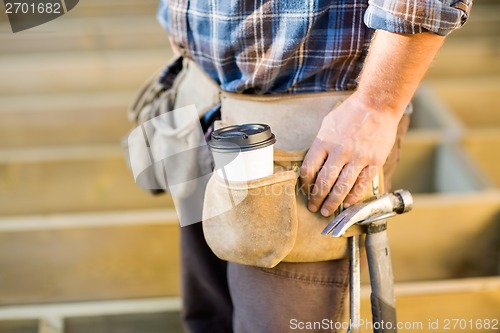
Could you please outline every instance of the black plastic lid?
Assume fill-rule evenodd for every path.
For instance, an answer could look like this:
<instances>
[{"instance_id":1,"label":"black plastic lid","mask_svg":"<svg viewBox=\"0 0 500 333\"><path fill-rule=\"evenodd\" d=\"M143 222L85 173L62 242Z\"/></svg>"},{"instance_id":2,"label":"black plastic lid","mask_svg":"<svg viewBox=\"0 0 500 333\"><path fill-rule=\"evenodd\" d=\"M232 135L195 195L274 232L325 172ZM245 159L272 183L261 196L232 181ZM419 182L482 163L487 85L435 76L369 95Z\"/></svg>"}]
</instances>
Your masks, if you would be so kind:
<instances>
[{"instance_id":1,"label":"black plastic lid","mask_svg":"<svg viewBox=\"0 0 500 333\"><path fill-rule=\"evenodd\" d=\"M243 125L238 125L221 128L213 132L211 136L211 139L208 144L212 151L229 152L248 151L266 147L275 143L276 139L269 126L265 124L245 124Z\"/></svg>"}]
</instances>

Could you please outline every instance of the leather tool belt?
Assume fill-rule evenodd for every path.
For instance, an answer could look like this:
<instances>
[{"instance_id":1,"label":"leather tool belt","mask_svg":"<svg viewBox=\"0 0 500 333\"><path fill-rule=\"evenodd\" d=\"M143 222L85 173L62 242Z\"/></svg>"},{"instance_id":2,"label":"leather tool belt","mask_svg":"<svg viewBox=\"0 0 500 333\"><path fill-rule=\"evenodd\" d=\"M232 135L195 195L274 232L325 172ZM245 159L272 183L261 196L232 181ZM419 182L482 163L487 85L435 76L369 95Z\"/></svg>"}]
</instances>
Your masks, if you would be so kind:
<instances>
[{"instance_id":1,"label":"leather tool belt","mask_svg":"<svg viewBox=\"0 0 500 333\"><path fill-rule=\"evenodd\" d=\"M258 96L225 92L194 63L184 58L182 70L175 72L174 83L169 89L169 107L164 112L195 103L200 116L220 103L222 119L218 126L252 123L269 124L276 137L274 160L274 174L268 177L247 182L227 182L213 173L206 187L203 208L203 229L207 243L216 255L224 260L260 267L273 267L280 262L312 262L338 259L347 257L347 236L364 233L360 226L352 227L343 238L335 239L320 234L333 217L325 218L319 213L311 213L307 208L307 198L298 181L299 169L306 152L315 138L324 117L349 96L353 92L331 92ZM382 193L384 172L380 169L378 179L374 182ZM366 190L366 197L372 196L373 189ZM206 170L207 166L200 165L198 170ZM139 118L136 110L132 118ZM202 159L198 159L200 164L204 163ZM178 64L180 60L172 62Z\"/></svg>"}]
</instances>

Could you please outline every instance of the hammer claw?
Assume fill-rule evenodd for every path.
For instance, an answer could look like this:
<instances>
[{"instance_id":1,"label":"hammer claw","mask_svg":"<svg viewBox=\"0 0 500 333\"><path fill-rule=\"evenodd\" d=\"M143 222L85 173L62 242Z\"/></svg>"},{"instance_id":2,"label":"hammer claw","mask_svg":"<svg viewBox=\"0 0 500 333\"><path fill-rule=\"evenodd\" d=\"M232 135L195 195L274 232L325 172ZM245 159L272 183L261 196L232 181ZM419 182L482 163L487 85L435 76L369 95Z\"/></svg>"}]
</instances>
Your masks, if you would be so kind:
<instances>
[{"instance_id":1,"label":"hammer claw","mask_svg":"<svg viewBox=\"0 0 500 333\"><path fill-rule=\"evenodd\" d=\"M408 191L403 190L399 190L394 192L378 195L367 200L356 204L344 210L331 221L322 232L323 236L330 234L334 237L341 237L349 227L355 224L365 224L374 222L394 215L403 213L411 209L413 203L411 195Z\"/></svg>"},{"instance_id":2,"label":"hammer claw","mask_svg":"<svg viewBox=\"0 0 500 333\"><path fill-rule=\"evenodd\" d=\"M328 235L333 232L336 227L344 221L344 219L348 218L349 212L349 211L344 210L340 210L342 211L337 215L335 217L324 229L322 232L323 235Z\"/></svg>"}]
</instances>

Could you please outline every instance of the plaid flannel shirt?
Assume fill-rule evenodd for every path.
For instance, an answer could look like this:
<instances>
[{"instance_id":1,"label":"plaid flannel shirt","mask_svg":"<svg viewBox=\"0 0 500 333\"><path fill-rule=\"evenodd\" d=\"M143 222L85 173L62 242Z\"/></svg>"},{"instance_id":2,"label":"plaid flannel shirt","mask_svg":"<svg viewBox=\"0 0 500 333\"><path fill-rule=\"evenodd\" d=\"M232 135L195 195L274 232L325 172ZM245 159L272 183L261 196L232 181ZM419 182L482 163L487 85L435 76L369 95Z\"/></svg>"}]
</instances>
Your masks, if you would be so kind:
<instances>
[{"instance_id":1,"label":"plaid flannel shirt","mask_svg":"<svg viewBox=\"0 0 500 333\"><path fill-rule=\"evenodd\" d=\"M465 23L473 0L253 0L161 0L158 11L158 19L173 41L185 54L196 62L226 91L241 93L266 94L277 93L296 93L351 90L357 86L357 79L365 59L374 29L381 29L397 33L412 34L427 31L444 36Z\"/></svg>"}]
</instances>

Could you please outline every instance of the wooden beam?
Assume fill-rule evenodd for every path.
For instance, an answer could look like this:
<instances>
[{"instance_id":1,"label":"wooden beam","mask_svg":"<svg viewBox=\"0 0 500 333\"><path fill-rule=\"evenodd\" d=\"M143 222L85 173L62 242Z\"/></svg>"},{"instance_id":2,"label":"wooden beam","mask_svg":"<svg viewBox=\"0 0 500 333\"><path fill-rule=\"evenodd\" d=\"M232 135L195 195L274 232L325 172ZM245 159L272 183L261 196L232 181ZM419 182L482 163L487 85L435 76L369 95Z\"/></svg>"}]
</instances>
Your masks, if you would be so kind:
<instances>
[{"instance_id":1,"label":"wooden beam","mask_svg":"<svg viewBox=\"0 0 500 333\"><path fill-rule=\"evenodd\" d=\"M137 15L98 17L79 17L74 15L31 29L29 33L13 34L0 34L0 45L8 46L0 49L0 54L57 52L74 51L108 50L119 49L126 51L132 49L164 48L168 49L169 45L167 32L160 26L154 15ZM6 23L0 25L5 31L10 30ZM48 30L54 30L49 33L44 33ZM81 11L79 5L76 11ZM113 7L123 7L123 5Z\"/></svg>"},{"instance_id":2,"label":"wooden beam","mask_svg":"<svg viewBox=\"0 0 500 333\"><path fill-rule=\"evenodd\" d=\"M461 278L474 276L495 275L498 271L500 235L499 225L500 207L500 192L496 191L461 194L415 195L414 209L409 213L391 219L389 223L389 232L394 270L394 274L397 281L417 281L439 279ZM363 280L367 281L367 271Z\"/></svg>"},{"instance_id":3,"label":"wooden beam","mask_svg":"<svg viewBox=\"0 0 500 333\"><path fill-rule=\"evenodd\" d=\"M452 39L453 33L440 51L436 57L427 75L428 78L445 78L467 76L467 78L488 75L500 75L500 35L486 37L480 36L471 36L466 38Z\"/></svg>"},{"instance_id":4,"label":"wooden beam","mask_svg":"<svg viewBox=\"0 0 500 333\"><path fill-rule=\"evenodd\" d=\"M467 128L479 128L483 129L490 128L500 128L500 97L500 75L493 76L471 77L466 77L449 79L434 79L426 81L435 90L437 95L444 101Z\"/></svg>"},{"instance_id":5,"label":"wooden beam","mask_svg":"<svg viewBox=\"0 0 500 333\"><path fill-rule=\"evenodd\" d=\"M496 187L491 179L480 167L477 162L464 150L456 144L448 144L438 147L435 174L436 172L435 181L436 191L442 193L463 193L493 190Z\"/></svg>"},{"instance_id":6,"label":"wooden beam","mask_svg":"<svg viewBox=\"0 0 500 333\"><path fill-rule=\"evenodd\" d=\"M15 232L27 232L38 231L78 229L102 228L145 225L150 226L157 225L161 226L168 225L178 225L178 218L174 209L150 209L148 210L138 210L136 211L128 210L113 212L64 214L58 214L36 215L12 217L4 217L0 218L0 233Z\"/></svg>"},{"instance_id":7,"label":"wooden beam","mask_svg":"<svg viewBox=\"0 0 500 333\"><path fill-rule=\"evenodd\" d=\"M454 192L463 193L487 190L494 188L493 184L489 179L476 164L471 157L455 144L446 143L442 143L439 136L425 136L413 135L406 138L402 144L401 158L397 169L393 177L393 188L405 188L415 193L445 193Z\"/></svg>"},{"instance_id":8,"label":"wooden beam","mask_svg":"<svg viewBox=\"0 0 500 333\"><path fill-rule=\"evenodd\" d=\"M158 6L158 2L153 0L144 0L140 1L132 0L122 0L124 1L109 0L105 1L89 0L80 1L76 7L64 16L53 21L48 22L41 27L36 27L30 30L30 32L45 32L54 27L56 27L63 21L81 17L85 18L92 17L101 17L104 21L108 17L115 17L135 15L148 15L154 18ZM8 22L6 13L2 10L0 13L3 31L10 31L10 27L4 23Z\"/></svg>"},{"instance_id":9,"label":"wooden beam","mask_svg":"<svg viewBox=\"0 0 500 333\"><path fill-rule=\"evenodd\" d=\"M35 319L23 320L8 320L2 321L0 318L0 332L5 333L38 333L38 326L39 322Z\"/></svg>"},{"instance_id":10,"label":"wooden beam","mask_svg":"<svg viewBox=\"0 0 500 333\"><path fill-rule=\"evenodd\" d=\"M150 225L139 223L121 226L66 228L29 231L25 230L0 233L0 266L2 270L0 274L0 306L20 304L106 300L170 296L179 294L179 226L173 223L155 224Z\"/></svg>"},{"instance_id":11,"label":"wooden beam","mask_svg":"<svg viewBox=\"0 0 500 333\"><path fill-rule=\"evenodd\" d=\"M451 141L455 140L461 135L464 126L448 107L436 94L428 85L424 83L420 86L412 100L413 110L411 117L410 129L407 135L411 136L416 135L420 135L424 137L428 135L439 135L440 141L446 140Z\"/></svg>"},{"instance_id":12,"label":"wooden beam","mask_svg":"<svg viewBox=\"0 0 500 333\"><path fill-rule=\"evenodd\" d=\"M396 285L397 311L398 322L407 326L407 329L402 329L398 331L419 333L436 332L496 332L493 328L488 329L484 327L485 319L498 321L500 314L500 278L496 277L484 278L421 282L400 284ZM365 321L372 322L368 295L364 294L362 305L362 315ZM362 328L362 332L372 332L365 324ZM458 326L454 327L458 322Z\"/></svg>"},{"instance_id":13,"label":"wooden beam","mask_svg":"<svg viewBox=\"0 0 500 333\"><path fill-rule=\"evenodd\" d=\"M151 208L159 208L174 207L171 199L168 195L153 196L138 188L126 164L122 150L117 144L110 146L72 146L68 147L14 150L0 150L0 214L5 215L32 214L42 214L58 212L109 211L124 209L129 210Z\"/></svg>"},{"instance_id":14,"label":"wooden beam","mask_svg":"<svg viewBox=\"0 0 500 333\"><path fill-rule=\"evenodd\" d=\"M45 317L40 319L38 333L64 333L65 331L64 322L62 318L58 317Z\"/></svg>"},{"instance_id":15,"label":"wooden beam","mask_svg":"<svg viewBox=\"0 0 500 333\"><path fill-rule=\"evenodd\" d=\"M156 298L134 299L125 299L109 301L78 302L49 304L45 303L26 305L12 305L0 307L0 323L7 320L24 320L42 317L58 316L62 318L71 317L85 317L105 315L120 315L165 312L172 312L180 310L181 302L178 297L158 297Z\"/></svg>"},{"instance_id":16,"label":"wooden beam","mask_svg":"<svg viewBox=\"0 0 500 333\"><path fill-rule=\"evenodd\" d=\"M72 333L107 333L111 332L130 333L138 333L142 332L153 333L180 333L184 332L182 326L180 313L176 312L159 312L155 313L134 314L124 315L105 315L86 317L66 318L65 323L68 331Z\"/></svg>"},{"instance_id":17,"label":"wooden beam","mask_svg":"<svg viewBox=\"0 0 500 333\"><path fill-rule=\"evenodd\" d=\"M489 131L470 131L463 139L463 145L469 154L473 157L475 161L494 182L500 190L500 126L498 129Z\"/></svg>"},{"instance_id":18,"label":"wooden beam","mask_svg":"<svg viewBox=\"0 0 500 333\"><path fill-rule=\"evenodd\" d=\"M429 193L435 191L434 182L434 178L435 156L437 144L436 138L432 137L419 138L423 140L411 140L410 136L404 140L402 144L401 158L393 178L393 188L404 188L409 190L413 193Z\"/></svg>"},{"instance_id":19,"label":"wooden beam","mask_svg":"<svg viewBox=\"0 0 500 333\"><path fill-rule=\"evenodd\" d=\"M17 96L0 96L0 103L0 148L13 148L51 146L63 146L108 143L118 143L134 125L127 119L127 109L134 97L136 91L125 91L121 92L108 92L26 95L21 98Z\"/></svg>"},{"instance_id":20,"label":"wooden beam","mask_svg":"<svg viewBox=\"0 0 500 333\"><path fill-rule=\"evenodd\" d=\"M398 283L395 287L397 301L398 321L404 325L412 325L416 327L421 322L422 329L415 329L399 330L403 332L419 332L423 333L440 331L444 331L445 320L457 318L467 320L472 319L475 325L475 320L488 318L493 319L498 318L500 305L500 279L496 277L483 277L483 278L405 283ZM111 302L96 302L59 304L49 305L45 304L28 306L6 307L0 309L0 326L5 319L22 319L38 317L40 315L52 315L56 314L64 318L71 318L65 323L77 329L92 327L92 332L103 329L113 323L119 323L129 318L139 319L134 323L141 322L142 318L148 318L146 314L159 314L148 319L149 325L164 320L178 321L180 302L178 298L159 298L157 299L123 300ZM372 321L369 302L370 291L368 286L362 286L362 314L365 322ZM433 323L437 321L441 328L436 330L429 327L429 323ZM486 329L467 329L466 332L489 332ZM363 332L374 332L366 328L368 324L362 326ZM167 332L176 333L182 331L174 328ZM465 330L449 329L450 332L462 332ZM127 327L133 327L134 322L129 322Z\"/></svg>"},{"instance_id":21,"label":"wooden beam","mask_svg":"<svg viewBox=\"0 0 500 333\"><path fill-rule=\"evenodd\" d=\"M125 0L121 1L113 0L111 1L87 0L81 2L70 14L76 17L96 16L104 18L110 16L131 15L135 14L140 15L155 15L158 7L158 2L153 0L140 1L132 0Z\"/></svg>"},{"instance_id":22,"label":"wooden beam","mask_svg":"<svg viewBox=\"0 0 500 333\"><path fill-rule=\"evenodd\" d=\"M144 81L166 64L172 55L168 49L163 48L148 50L106 51L50 53L37 54L35 62L32 54L1 55L0 72L2 76L0 82L0 91L5 95L16 95L20 98L27 94L75 92L88 92L126 90L135 90L142 85Z\"/></svg>"}]
</instances>

